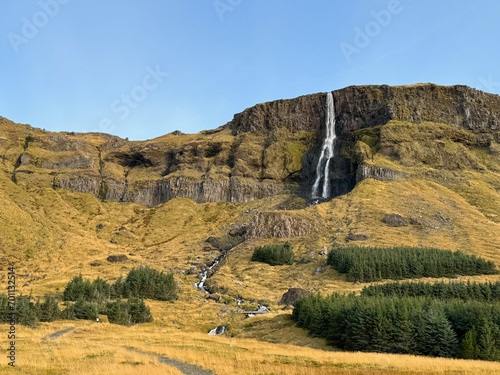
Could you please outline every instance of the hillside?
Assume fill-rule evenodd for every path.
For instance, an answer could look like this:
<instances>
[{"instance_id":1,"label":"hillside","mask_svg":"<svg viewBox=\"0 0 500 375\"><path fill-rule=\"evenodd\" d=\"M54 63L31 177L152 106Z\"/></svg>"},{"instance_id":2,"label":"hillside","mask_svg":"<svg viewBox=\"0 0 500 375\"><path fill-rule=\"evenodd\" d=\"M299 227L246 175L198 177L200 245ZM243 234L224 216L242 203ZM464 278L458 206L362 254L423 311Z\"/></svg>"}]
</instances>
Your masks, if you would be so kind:
<instances>
[{"instance_id":1,"label":"hillside","mask_svg":"<svg viewBox=\"0 0 500 375\"><path fill-rule=\"evenodd\" d=\"M311 191L325 130L325 93L260 104L235 115L231 122L214 130L186 135L176 132L148 141L130 141L102 133L53 133L0 118L0 221L2 285L6 285L6 266L16 263L20 293L41 296L49 292L59 297L68 281L76 275L113 281L134 267L145 265L172 273L180 287L180 298L173 303L149 301L156 322L145 325L205 334L218 325L229 325L228 336L327 349L323 339L309 337L290 320L290 313L277 304L291 286L322 293L359 291L363 285L346 281L345 277L326 265L326 251L337 245L384 246L402 245L457 250L500 263L500 97L463 86L446 87L426 84L409 86L357 86L334 91L337 141L329 172L332 200L311 200ZM255 246L289 241L298 260L291 266L274 266L250 261ZM237 311L240 298L256 309L258 302L268 307L272 313L248 319ZM209 272L206 285L210 295L193 287L204 270L223 254L223 261ZM500 275L484 276L457 276L459 280L500 281ZM127 255L127 261L113 263L107 260L109 255Z\"/></svg>"}]
</instances>

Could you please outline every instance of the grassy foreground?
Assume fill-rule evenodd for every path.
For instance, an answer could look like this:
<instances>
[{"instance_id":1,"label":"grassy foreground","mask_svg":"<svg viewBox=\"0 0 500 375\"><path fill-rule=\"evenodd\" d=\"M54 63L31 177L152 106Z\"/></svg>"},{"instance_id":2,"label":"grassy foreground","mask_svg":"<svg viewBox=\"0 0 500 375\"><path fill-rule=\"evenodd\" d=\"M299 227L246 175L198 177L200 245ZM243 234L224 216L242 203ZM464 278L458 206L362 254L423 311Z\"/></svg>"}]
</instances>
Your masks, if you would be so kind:
<instances>
[{"instance_id":1,"label":"grassy foreground","mask_svg":"<svg viewBox=\"0 0 500 375\"><path fill-rule=\"evenodd\" d=\"M40 324L36 330L18 326L17 355L16 368L7 368L6 356L0 356L0 373L25 374L80 374L84 375L147 374L182 374L176 368L160 363L156 357L130 351L125 347L133 347L143 352L154 353L190 363L220 375L241 374L311 374L492 374L500 373L500 363L476 361L365 353L333 352L282 344L273 344L250 339L214 337L199 333L187 332L160 327L154 323L127 328L106 323L74 321ZM41 341L45 336L68 327L76 327L76 329L54 340ZM5 333L7 326L0 326Z\"/></svg>"}]
</instances>

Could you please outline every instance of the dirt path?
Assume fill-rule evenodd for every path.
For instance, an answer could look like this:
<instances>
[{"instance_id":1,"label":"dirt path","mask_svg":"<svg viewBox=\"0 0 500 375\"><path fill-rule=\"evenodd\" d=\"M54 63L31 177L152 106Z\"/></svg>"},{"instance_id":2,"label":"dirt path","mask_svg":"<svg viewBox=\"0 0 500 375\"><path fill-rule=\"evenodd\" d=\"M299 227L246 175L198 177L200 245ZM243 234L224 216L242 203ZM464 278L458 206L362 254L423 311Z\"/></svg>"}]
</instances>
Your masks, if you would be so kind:
<instances>
[{"instance_id":1,"label":"dirt path","mask_svg":"<svg viewBox=\"0 0 500 375\"><path fill-rule=\"evenodd\" d=\"M156 357L159 361L161 363L167 364L175 367L179 370L186 375L215 375L212 371L205 370L197 366L178 360L162 356L155 353L149 352L145 352L132 347L126 347L127 350L136 352L136 353L148 355Z\"/></svg>"},{"instance_id":2,"label":"dirt path","mask_svg":"<svg viewBox=\"0 0 500 375\"><path fill-rule=\"evenodd\" d=\"M63 330L58 331L47 336L41 339L43 340L41 341L54 340L61 336L74 330L76 328L74 327L70 327Z\"/></svg>"}]
</instances>

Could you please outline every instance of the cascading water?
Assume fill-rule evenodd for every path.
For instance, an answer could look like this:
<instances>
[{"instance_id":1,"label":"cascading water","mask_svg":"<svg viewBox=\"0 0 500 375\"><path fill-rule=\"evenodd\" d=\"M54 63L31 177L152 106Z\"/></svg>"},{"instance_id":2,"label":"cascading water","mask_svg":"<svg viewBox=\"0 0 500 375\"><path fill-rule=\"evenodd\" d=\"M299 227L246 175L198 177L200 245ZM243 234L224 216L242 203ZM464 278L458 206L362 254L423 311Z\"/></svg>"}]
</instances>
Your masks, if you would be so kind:
<instances>
[{"instance_id":1,"label":"cascading water","mask_svg":"<svg viewBox=\"0 0 500 375\"><path fill-rule=\"evenodd\" d=\"M208 276L208 272L212 270L217 264L226 257L227 253L225 253L214 261L214 263L205 271L202 274L201 280L197 283L195 285L196 288L205 292L205 293L209 293L204 289L204 285Z\"/></svg>"},{"instance_id":2,"label":"cascading water","mask_svg":"<svg viewBox=\"0 0 500 375\"><path fill-rule=\"evenodd\" d=\"M334 150L334 142L336 137L335 128L335 112L333 96L330 91L327 95L327 100L326 119L325 123L326 127L326 136L323 142L319 160L318 161L316 169L316 179L313 185L312 192L312 199L323 198L329 198L330 194L329 177L328 179L330 161L333 156ZM320 183L323 180L322 188L320 192Z\"/></svg>"}]
</instances>

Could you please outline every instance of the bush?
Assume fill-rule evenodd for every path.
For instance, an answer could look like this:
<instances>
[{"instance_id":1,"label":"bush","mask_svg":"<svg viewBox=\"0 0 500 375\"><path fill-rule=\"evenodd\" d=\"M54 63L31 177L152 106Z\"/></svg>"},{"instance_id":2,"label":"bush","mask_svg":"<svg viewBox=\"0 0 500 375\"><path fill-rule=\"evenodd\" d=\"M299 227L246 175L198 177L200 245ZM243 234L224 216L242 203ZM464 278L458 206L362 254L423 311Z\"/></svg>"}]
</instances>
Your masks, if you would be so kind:
<instances>
[{"instance_id":1,"label":"bush","mask_svg":"<svg viewBox=\"0 0 500 375\"><path fill-rule=\"evenodd\" d=\"M114 286L114 290L126 298L132 297L141 298L146 298L163 301L171 301L177 299L177 287L172 273L166 274L155 269L147 267L143 267L139 268L135 268L131 270L122 285L121 279L120 278Z\"/></svg>"},{"instance_id":2,"label":"bush","mask_svg":"<svg viewBox=\"0 0 500 375\"><path fill-rule=\"evenodd\" d=\"M98 316L98 308L96 303L86 301L80 298L72 307L74 312L74 316L78 319L91 320L96 320Z\"/></svg>"},{"instance_id":3,"label":"bush","mask_svg":"<svg viewBox=\"0 0 500 375\"><path fill-rule=\"evenodd\" d=\"M74 304L69 304L61 313L61 319L68 320L73 320L77 319L77 318L75 314Z\"/></svg>"},{"instance_id":4,"label":"bush","mask_svg":"<svg viewBox=\"0 0 500 375\"><path fill-rule=\"evenodd\" d=\"M41 322L51 322L57 320L61 317L61 311L59 307L57 302L53 296L46 295L43 303L40 302L40 299L37 301L36 306L37 313Z\"/></svg>"},{"instance_id":5,"label":"bush","mask_svg":"<svg viewBox=\"0 0 500 375\"><path fill-rule=\"evenodd\" d=\"M260 247L255 248L251 260L266 263L272 266L281 265L290 265L294 263L294 254L292 250L291 246L288 242L284 244L267 245Z\"/></svg>"},{"instance_id":6,"label":"bush","mask_svg":"<svg viewBox=\"0 0 500 375\"><path fill-rule=\"evenodd\" d=\"M23 325L35 328L37 323L39 320L35 304L31 300L31 296L24 296L22 295L16 298L16 319L17 323Z\"/></svg>"},{"instance_id":7,"label":"bush","mask_svg":"<svg viewBox=\"0 0 500 375\"><path fill-rule=\"evenodd\" d=\"M112 293L112 289L110 285L102 279L98 278L91 282L90 280L83 280L82 276L80 275L74 277L67 285L63 293L63 301L75 301L82 299L94 302L103 303L110 299Z\"/></svg>"},{"instance_id":8,"label":"bush","mask_svg":"<svg viewBox=\"0 0 500 375\"><path fill-rule=\"evenodd\" d=\"M119 301L117 302L109 303L108 306L107 313L108 319L110 323L118 324L128 326L132 325L132 320L129 311L128 304L125 302Z\"/></svg>"},{"instance_id":9,"label":"bush","mask_svg":"<svg viewBox=\"0 0 500 375\"><path fill-rule=\"evenodd\" d=\"M395 247L391 248L359 247L339 247L329 251L327 264L332 265L338 272L346 274L349 281L371 282L387 278L399 279L406 278L431 277L453 277L458 274L463 275L498 274L494 263L472 255L466 255L459 251L454 252L432 248Z\"/></svg>"},{"instance_id":10,"label":"bush","mask_svg":"<svg viewBox=\"0 0 500 375\"><path fill-rule=\"evenodd\" d=\"M149 308L145 304L143 300L135 299L131 299L127 302L118 301L108 304L107 313L109 322L112 323L128 326L135 324L149 322L153 321L153 319Z\"/></svg>"}]
</instances>

